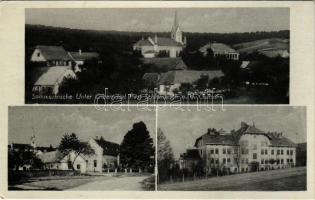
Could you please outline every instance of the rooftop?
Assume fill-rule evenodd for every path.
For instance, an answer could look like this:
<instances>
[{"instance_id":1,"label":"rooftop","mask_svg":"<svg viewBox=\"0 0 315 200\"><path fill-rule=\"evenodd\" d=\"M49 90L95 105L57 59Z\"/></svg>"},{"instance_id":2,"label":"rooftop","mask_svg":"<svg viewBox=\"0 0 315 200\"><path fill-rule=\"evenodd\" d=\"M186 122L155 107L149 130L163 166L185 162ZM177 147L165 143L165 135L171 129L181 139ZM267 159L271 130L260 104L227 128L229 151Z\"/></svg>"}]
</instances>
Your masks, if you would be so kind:
<instances>
[{"instance_id":1,"label":"rooftop","mask_svg":"<svg viewBox=\"0 0 315 200\"><path fill-rule=\"evenodd\" d=\"M49 61L51 60L66 61L72 61L72 59L65 50L62 46L51 46L39 45L35 47L35 48L39 50L45 59Z\"/></svg>"}]
</instances>

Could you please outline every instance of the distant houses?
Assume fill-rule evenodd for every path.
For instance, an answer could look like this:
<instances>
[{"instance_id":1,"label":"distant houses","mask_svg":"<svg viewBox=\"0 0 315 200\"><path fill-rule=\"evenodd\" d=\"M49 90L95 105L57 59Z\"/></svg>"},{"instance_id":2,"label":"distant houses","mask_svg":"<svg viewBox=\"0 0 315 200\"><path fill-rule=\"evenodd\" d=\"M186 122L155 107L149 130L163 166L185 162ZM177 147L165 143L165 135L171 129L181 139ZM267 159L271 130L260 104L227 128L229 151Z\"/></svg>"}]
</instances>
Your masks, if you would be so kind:
<instances>
[{"instance_id":1,"label":"distant houses","mask_svg":"<svg viewBox=\"0 0 315 200\"><path fill-rule=\"evenodd\" d=\"M197 81L203 77L207 77L208 81L210 81L216 78L220 78L224 76L223 72L220 70L196 71L198 70L173 70L163 73L148 73L144 74L143 78L146 83L151 83L149 84L153 85L158 88L158 94L161 95L175 96L175 91L180 89L180 87L184 84L189 84L193 85Z\"/></svg>"},{"instance_id":2,"label":"distant houses","mask_svg":"<svg viewBox=\"0 0 315 200\"><path fill-rule=\"evenodd\" d=\"M159 37L155 35L154 37L149 37L146 39L143 38L137 42L133 45L133 50L135 51L139 51L143 57L147 58L160 57L170 57L172 58L179 57L182 51L186 44L186 38L182 36L182 31L179 25L177 18L177 14L175 13L174 23L171 32L171 36L170 38L164 37Z\"/></svg>"},{"instance_id":3,"label":"distant houses","mask_svg":"<svg viewBox=\"0 0 315 200\"><path fill-rule=\"evenodd\" d=\"M87 142L95 152L93 155L81 155L77 156L73 151L68 155L62 155L56 148L50 147L38 147L28 144L17 144L13 143L8 146L9 152L23 152L27 151L32 152L42 161L43 165L43 169L50 170L71 170L73 169L82 173L91 172L102 172L106 168L113 168L119 166L119 145L115 143L105 140L101 137L102 138L92 138ZM29 170L33 167L29 164L29 165L20 166L17 170Z\"/></svg>"},{"instance_id":4,"label":"distant houses","mask_svg":"<svg viewBox=\"0 0 315 200\"><path fill-rule=\"evenodd\" d=\"M53 46L37 45L34 50L32 54L30 59L31 63L36 63L36 67L32 70L31 80L32 84L32 93L38 95L50 94L57 95L59 92L59 88L65 79L68 78L76 79L76 73L82 71L82 66L86 62L94 59L99 60L99 54L95 52L83 52L80 50L77 52L68 52L61 46Z\"/></svg>"},{"instance_id":5,"label":"distant houses","mask_svg":"<svg viewBox=\"0 0 315 200\"><path fill-rule=\"evenodd\" d=\"M271 133L265 132L259 129L254 125L249 125L243 122L242 121L240 129L228 133L222 130L210 129L203 135L196 139L195 144L195 150L189 150L189 152L198 152L199 156L188 156L192 154L187 153L182 155L180 160L182 164L180 166L185 167L189 167L190 163L195 162L201 159L204 161L207 173L217 173L217 171L229 173L233 173L268 170L295 167L296 163L296 144L280 133Z\"/></svg>"},{"instance_id":6,"label":"distant houses","mask_svg":"<svg viewBox=\"0 0 315 200\"><path fill-rule=\"evenodd\" d=\"M222 43L218 43L214 42L215 43L209 43L201 47L199 50L204 56L206 56L210 53L208 52L212 52L214 57L224 56L226 58L230 60L239 60L239 54L236 50L231 47L227 45Z\"/></svg>"}]
</instances>

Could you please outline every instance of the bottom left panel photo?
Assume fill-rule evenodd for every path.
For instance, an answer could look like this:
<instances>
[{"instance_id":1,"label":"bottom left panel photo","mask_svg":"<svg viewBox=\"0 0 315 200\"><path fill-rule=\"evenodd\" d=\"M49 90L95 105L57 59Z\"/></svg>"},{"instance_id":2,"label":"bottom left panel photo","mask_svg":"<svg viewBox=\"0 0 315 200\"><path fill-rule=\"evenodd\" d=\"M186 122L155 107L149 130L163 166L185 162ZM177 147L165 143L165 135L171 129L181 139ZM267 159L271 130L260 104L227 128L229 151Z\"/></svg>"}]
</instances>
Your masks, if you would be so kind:
<instances>
[{"instance_id":1,"label":"bottom left panel photo","mask_svg":"<svg viewBox=\"0 0 315 200\"><path fill-rule=\"evenodd\" d=\"M136 191L155 190L155 169L156 117L155 109L144 111L136 107L128 107L128 109L111 109L106 111L97 109L93 106L10 106L9 110L8 135L8 190L36 190L105 191Z\"/></svg>"}]
</instances>

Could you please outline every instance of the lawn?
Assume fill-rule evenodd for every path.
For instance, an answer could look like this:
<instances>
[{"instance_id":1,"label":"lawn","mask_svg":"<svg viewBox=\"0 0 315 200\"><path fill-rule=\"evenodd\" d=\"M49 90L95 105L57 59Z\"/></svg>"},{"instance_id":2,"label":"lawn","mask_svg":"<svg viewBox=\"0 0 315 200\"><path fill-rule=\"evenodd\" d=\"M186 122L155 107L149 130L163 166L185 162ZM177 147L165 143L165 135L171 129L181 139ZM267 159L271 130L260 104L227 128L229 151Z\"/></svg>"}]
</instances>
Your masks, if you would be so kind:
<instances>
[{"instance_id":1,"label":"lawn","mask_svg":"<svg viewBox=\"0 0 315 200\"><path fill-rule=\"evenodd\" d=\"M306 167L300 167L298 168L285 169L268 171L247 173L220 177L214 177L206 179L202 179L193 181L180 182L174 183L165 183L158 185L158 190L193 191L217 191L221 190L228 191L301 191L306 190Z\"/></svg>"}]
</instances>

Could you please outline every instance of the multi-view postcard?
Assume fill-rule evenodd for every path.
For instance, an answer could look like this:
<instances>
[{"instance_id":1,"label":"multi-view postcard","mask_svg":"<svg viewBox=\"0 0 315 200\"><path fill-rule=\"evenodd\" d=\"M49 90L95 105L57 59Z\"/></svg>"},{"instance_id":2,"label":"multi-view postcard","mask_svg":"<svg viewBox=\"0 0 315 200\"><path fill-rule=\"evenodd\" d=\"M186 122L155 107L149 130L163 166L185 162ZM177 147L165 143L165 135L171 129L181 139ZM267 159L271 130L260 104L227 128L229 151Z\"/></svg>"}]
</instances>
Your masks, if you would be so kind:
<instances>
[{"instance_id":1,"label":"multi-view postcard","mask_svg":"<svg viewBox=\"0 0 315 200\"><path fill-rule=\"evenodd\" d=\"M182 102L187 104L194 103L258 104L289 104L290 22L290 8L162 8L68 9L36 9L25 9L25 104L39 103L124 104L148 103L153 104L159 103Z\"/></svg>"}]
</instances>

